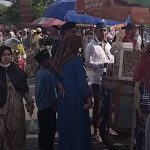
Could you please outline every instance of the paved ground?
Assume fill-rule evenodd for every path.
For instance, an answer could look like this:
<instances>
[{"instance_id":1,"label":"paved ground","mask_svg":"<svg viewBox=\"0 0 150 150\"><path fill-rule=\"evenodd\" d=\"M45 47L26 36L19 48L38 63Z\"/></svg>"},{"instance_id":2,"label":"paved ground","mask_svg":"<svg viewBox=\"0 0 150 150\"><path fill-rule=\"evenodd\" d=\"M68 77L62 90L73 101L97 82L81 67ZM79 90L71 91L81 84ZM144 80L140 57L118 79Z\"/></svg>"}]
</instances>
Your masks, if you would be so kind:
<instances>
[{"instance_id":1,"label":"paved ground","mask_svg":"<svg viewBox=\"0 0 150 150\"><path fill-rule=\"evenodd\" d=\"M37 135L30 135L28 132L27 135L27 150L38 150L38 142ZM30 94L34 99L34 94L35 88L34 84L35 80L34 82L35 79L29 79ZM106 149L105 149L103 145L100 143L93 143L93 150L108 150ZM34 113L32 117L37 123L37 108L35 108ZM30 120L30 118L27 112L26 113L26 127L28 127L28 124ZM56 150L57 150L58 142L58 135L56 134L55 149Z\"/></svg>"},{"instance_id":2,"label":"paved ground","mask_svg":"<svg viewBox=\"0 0 150 150\"><path fill-rule=\"evenodd\" d=\"M30 135L28 132L27 135L27 150L38 150L38 144L37 135ZM129 138L116 136L114 138L113 134L110 138L111 140L109 141L113 141L113 145L114 143L118 145L118 141L120 146L120 142L121 143L122 143L121 145L124 145L124 143L128 143L126 144L130 143ZM93 150L108 150L102 143L102 142L100 143L93 143ZM34 79L30 79L29 82L30 91L30 95L34 98L34 94L35 88L34 83ZM32 117L37 123L37 108L35 108L34 113ZM29 116L27 112L26 113L26 127L28 127L28 124L31 118ZM55 148L55 150L57 150L58 142L58 135L56 135ZM90 117L92 113L92 112L91 110L90 113ZM125 150L125 148L120 148L123 150ZM121 138L121 142L120 140Z\"/></svg>"},{"instance_id":3,"label":"paved ground","mask_svg":"<svg viewBox=\"0 0 150 150\"><path fill-rule=\"evenodd\" d=\"M27 136L27 150L38 150L38 145L37 136ZM107 149L100 143L93 143L93 150L109 150ZM55 146L55 150L57 150L58 144L57 139L56 138Z\"/></svg>"}]
</instances>

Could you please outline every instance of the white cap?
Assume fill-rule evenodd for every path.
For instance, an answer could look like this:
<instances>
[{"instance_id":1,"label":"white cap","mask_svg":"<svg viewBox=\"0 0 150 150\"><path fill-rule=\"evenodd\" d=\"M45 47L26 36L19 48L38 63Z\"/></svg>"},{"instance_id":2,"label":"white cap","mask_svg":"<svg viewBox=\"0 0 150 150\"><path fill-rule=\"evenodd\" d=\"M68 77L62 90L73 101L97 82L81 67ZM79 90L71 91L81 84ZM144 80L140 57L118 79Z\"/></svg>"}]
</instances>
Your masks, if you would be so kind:
<instances>
[{"instance_id":1,"label":"white cap","mask_svg":"<svg viewBox=\"0 0 150 150\"><path fill-rule=\"evenodd\" d=\"M42 29L41 28L37 28L36 31L37 32L42 32Z\"/></svg>"},{"instance_id":2,"label":"white cap","mask_svg":"<svg viewBox=\"0 0 150 150\"><path fill-rule=\"evenodd\" d=\"M27 29L25 28L22 30L25 32L27 32Z\"/></svg>"}]
</instances>

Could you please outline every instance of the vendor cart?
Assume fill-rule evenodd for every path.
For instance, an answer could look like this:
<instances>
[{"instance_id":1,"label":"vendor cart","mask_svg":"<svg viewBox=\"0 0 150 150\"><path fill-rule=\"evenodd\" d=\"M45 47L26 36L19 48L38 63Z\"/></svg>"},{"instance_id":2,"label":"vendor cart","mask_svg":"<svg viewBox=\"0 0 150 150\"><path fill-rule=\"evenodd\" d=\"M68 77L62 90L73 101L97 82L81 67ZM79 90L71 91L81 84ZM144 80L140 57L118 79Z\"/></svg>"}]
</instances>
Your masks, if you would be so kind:
<instances>
[{"instance_id":1,"label":"vendor cart","mask_svg":"<svg viewBox=\"0 0 150 150\"><path fill-rule=\"evenodd\" d=\"M133 110L134 100L134 88L135 84L134 81L130 80L122 79L111 77L103 77L103 83L102 81L103 90L103 94L102 92L103 101L102 99L103 104L101 110L102 117L100 129L100 134L105 145L106 145L111 149L129 149L131 139L130 139L133 126L132 125ZM135 129L135 124L134 127Z\"/></svg>"},{"instance_id":2,"label":"vendor cart","mask_svg":"<svg viewBox=\"0 0 150 150\"><path fill-rule=\"evenodd\" d=\"M114 47L112 48L112 52L115 51L114 56L115 54L115 62L112 67L109 66L107 75L103 77L102 84L103 89L102 94L102 105L100 114L101 122L100 130L100 134L105 145L106 145L111 149L129 149L135 145L134 140L134 133L136 121L135 117L136 113L135 103L136 103L134 95L135 93L135 83L133 80L133 74L136 64L143 52L142 51L138 49L134 49L132 44L130 43L121 43L119 44L114 44Z\"/></svg>"}]
</instances>

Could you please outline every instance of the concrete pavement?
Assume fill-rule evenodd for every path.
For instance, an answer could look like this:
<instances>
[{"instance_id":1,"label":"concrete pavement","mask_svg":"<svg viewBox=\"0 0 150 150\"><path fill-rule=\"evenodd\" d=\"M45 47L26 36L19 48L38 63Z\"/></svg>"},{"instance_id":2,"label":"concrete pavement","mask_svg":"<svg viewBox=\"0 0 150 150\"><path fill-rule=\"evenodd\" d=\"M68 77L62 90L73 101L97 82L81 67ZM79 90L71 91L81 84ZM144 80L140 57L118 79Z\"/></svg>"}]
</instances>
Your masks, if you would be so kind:
<instances>
[{"instance_id":1,"label":"concrete pavement","mask_svg":"<svg viewBox=\"0 0 150 150\"><path fill-rule=\"evenodd\" d=\"M37 135L33 136L27 135L27 150L39 150L38 147L38 142ZM104 145L101 143L93 143L93 150L109 150L107 149L106 149ZM55 146L55 150L58 150L58 138L56 138Z\"/></svg>"},{"instance_id":2,"label":"concrete pavement","mask_svg":"<svg viewBox=\"0 0 150 150\"><path fill-rule=\"evenodd\" d=\"M38 136L36 135L30 135L28 132L27 135L27 150L38 150ZM34 98L35 92L35 79L33 78L31 80L30 78L28 82L29 82L30 95ZM102 142L100 143L93 143L93 150L108 150L102 143ZM38 124L37 119L37 108L35 108L34 113L32 117ZM30 117L26 111L26 127L28 127L28 124L31 118ZM57 150L58 144L58 134L56 134L55 150ZM92 114L92 110L90 110L90 117ZM112 140L110 141L114 141L114 137L110 139ZM117 143L117 145L119 140L117 139L118 140L114 142ZM129 141L126 142L129 143ZM116 137L119 138L121 137ZM125 139L126 141L126 138Z\"/></svg>"}]
</instances>

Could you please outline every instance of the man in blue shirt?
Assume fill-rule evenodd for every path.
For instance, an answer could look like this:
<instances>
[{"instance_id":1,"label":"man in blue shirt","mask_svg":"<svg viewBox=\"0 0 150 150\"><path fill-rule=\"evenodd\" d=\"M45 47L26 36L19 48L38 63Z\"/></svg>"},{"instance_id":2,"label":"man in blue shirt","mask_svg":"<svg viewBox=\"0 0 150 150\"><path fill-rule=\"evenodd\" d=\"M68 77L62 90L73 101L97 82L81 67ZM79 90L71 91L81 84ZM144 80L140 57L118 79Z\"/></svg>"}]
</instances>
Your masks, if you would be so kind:
<instances>
[{"instance_id":1,"label":"man in blue shirt","mask_svg":"<svg viewBox=\"0 0 150 150\"><path fill-rule=\"evenodd\" d=\"M39 143L39 148L42 150L53 150L54 143L56 130L56 120L55 103L56 103L55 92L54 87L60 87L61 85L55 78L54 74L51 70L50 72L50 63L51 61L49 53L47 49L45 49L36 54L36 55L34 59L40 64L40 69L37 71L36 76L35 96L36 102L38 109L38 113L39 129L40 129L38 137Z\"/></svg>"}]
</instances>

